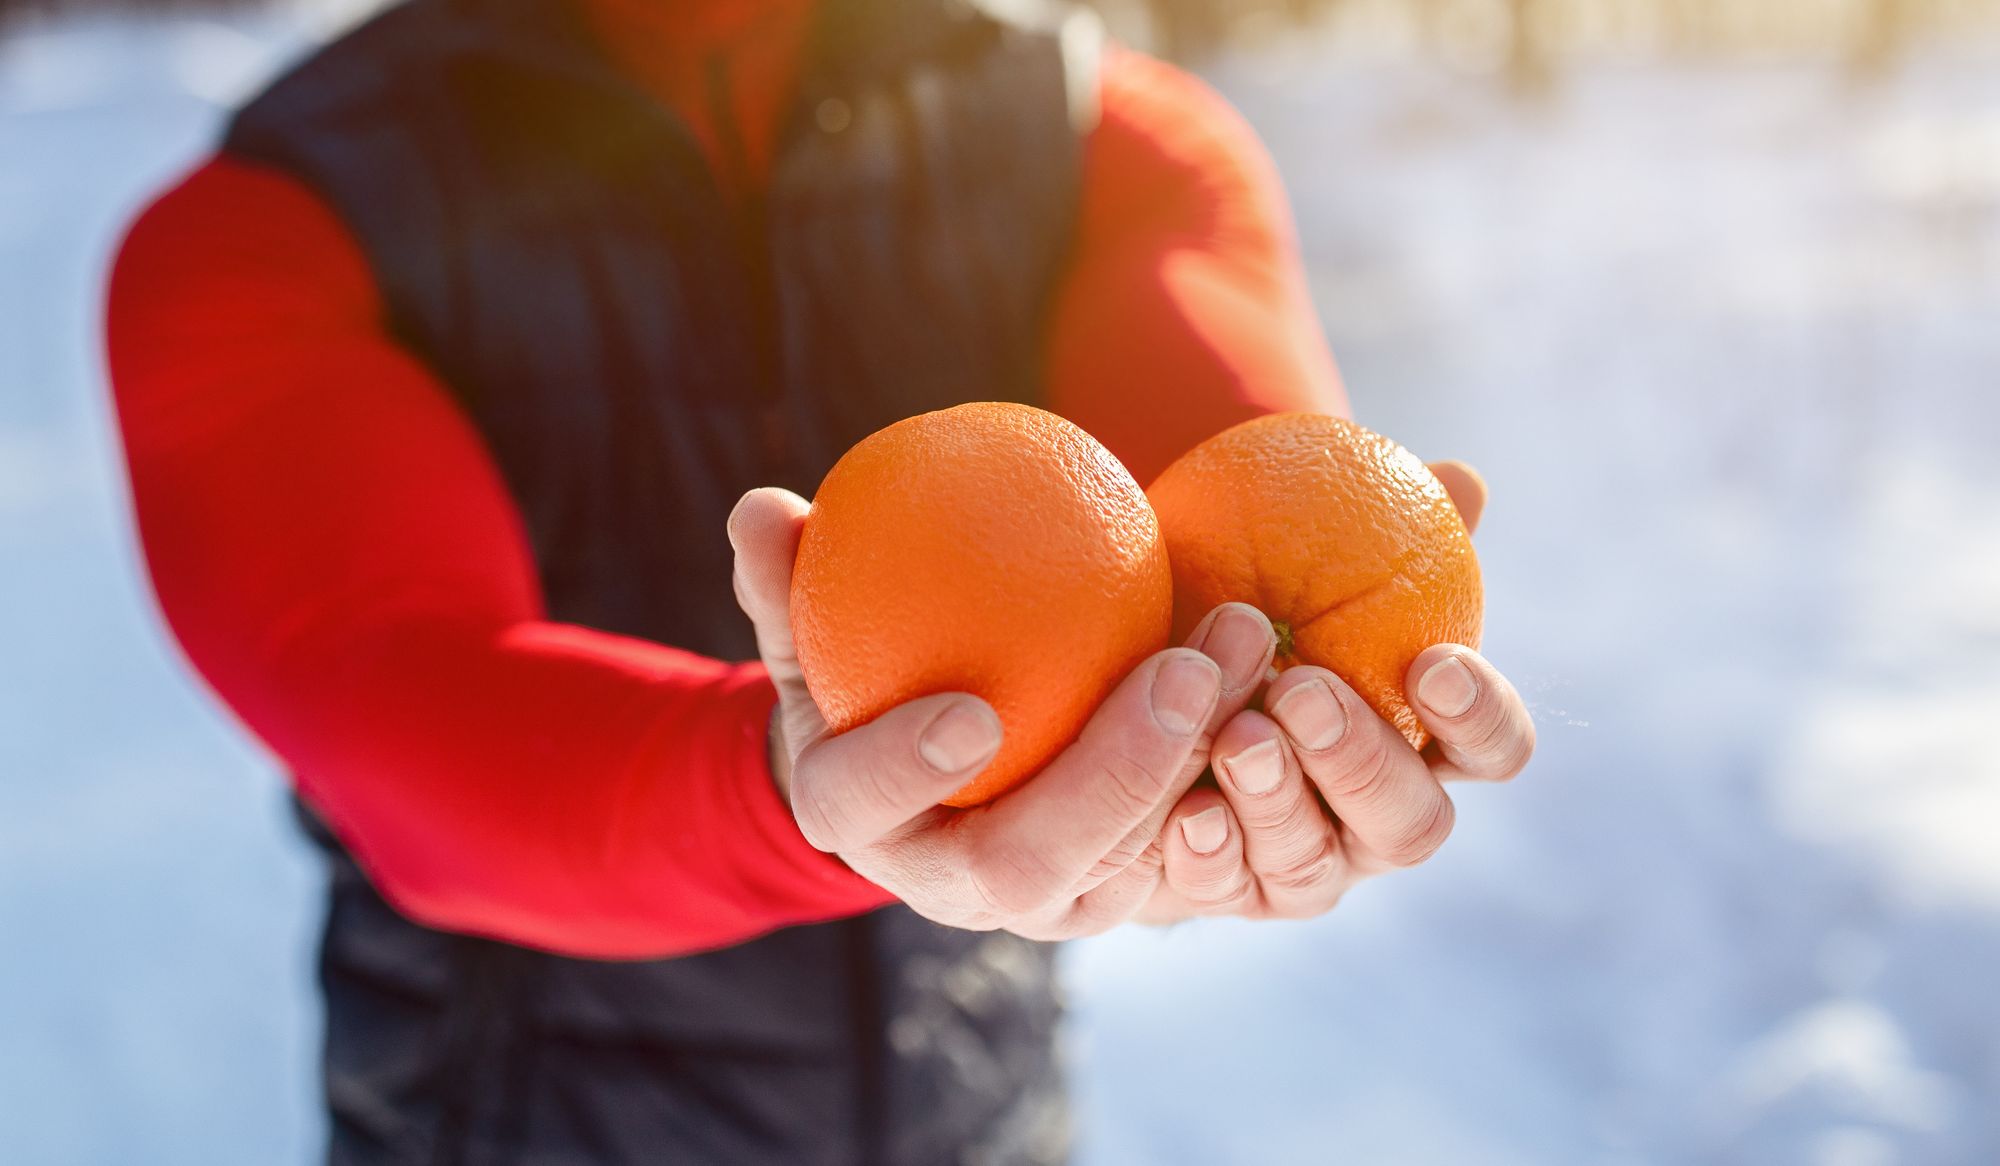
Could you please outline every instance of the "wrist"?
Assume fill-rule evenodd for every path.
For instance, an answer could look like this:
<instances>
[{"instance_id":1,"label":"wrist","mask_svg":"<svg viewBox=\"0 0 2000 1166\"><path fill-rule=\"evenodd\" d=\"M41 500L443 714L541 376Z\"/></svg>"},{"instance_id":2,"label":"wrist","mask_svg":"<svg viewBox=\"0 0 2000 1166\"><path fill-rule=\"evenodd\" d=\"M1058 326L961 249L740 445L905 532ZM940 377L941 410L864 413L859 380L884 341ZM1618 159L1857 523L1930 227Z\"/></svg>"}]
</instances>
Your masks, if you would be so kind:
<instances>
[{"instance_id":1,"label":"wrist","mask_svg":"<svg viewBox=\"0 0 2000 1166\"><path fill-rule=\"evenodd\" d=\"M790 803L791 754L783 734L782 707L781 702L773 705L767 720L766 733L766 757L769 774L782 802L789 807Z\"/></svg>"},{"instance_id":2,"label":"wrist","mask_svg":"<svg viewBox=\"0 0 2000 1166\"><path fill-rule=\"evenodd\" d=\"M781 716L782 704L761 665L744 665L740 671L744 716L736 721L741 745L735 779L726 784L734 803L728 815L750 831L733 853L742 860L737 872L749 882L766 889L766 901L787 903L790 923L814 921L869 911L891 900L891 895L849 868L839 857L816 850L799 831L790 803L791 752Z\"/></svg>"}]
</instances>

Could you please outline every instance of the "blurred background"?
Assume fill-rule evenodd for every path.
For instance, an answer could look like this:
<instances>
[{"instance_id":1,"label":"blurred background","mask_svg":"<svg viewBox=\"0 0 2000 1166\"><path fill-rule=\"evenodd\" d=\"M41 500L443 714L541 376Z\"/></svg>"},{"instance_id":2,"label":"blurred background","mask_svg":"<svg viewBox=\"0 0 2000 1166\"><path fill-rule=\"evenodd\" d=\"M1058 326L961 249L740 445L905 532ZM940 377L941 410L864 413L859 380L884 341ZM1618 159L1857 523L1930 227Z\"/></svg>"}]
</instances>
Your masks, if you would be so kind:
<instances>
[{"instance_id":1,"label":"blurred background","mask_svg":"<svg viewBox=\"0 0 2000 1166\"><path fill-rule=\"evenodd\" d=\"M1487 650L1535 705L1542 750L1516 786L1461 790L1457 836L1427 867L1361 888L1331 917L1301 925L1202 923L1075 944L1067 955L1083 1164L1994 1163L2000 1149L2000 527L2000 3L1942 0L1106 0L1112 26L1201 70L1262 131L1288 182L1321 312L1361 419L1426 455L1478 463L1495 491L1480 537L1488 590ZM309 1161L320 1142L310 968L320 874L291 827L275 768L191 685L149 607L126 514L97 347L102 278L121 226L152 191L209 147L225 112L281 65L362 14L351 0L167 17L18 18L0 32L0 1162L230 1166Z\"/></svg>"}]
</instances>

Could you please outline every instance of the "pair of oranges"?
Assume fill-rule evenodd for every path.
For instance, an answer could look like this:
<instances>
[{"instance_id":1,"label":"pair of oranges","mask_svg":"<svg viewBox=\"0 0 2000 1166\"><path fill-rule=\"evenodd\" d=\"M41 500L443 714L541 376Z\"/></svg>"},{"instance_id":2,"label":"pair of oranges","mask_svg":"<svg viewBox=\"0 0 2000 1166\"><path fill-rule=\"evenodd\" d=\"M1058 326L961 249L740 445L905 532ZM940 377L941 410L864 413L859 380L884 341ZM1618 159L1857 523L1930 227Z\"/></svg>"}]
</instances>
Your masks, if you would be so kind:
<instances>
[{"instance_id":1,"label":"pair of oranges","mask_svg":"<svg viewBox=\"0 0 2000 1166\"><path fill-rule=\"evenodd\" d=\"M967 691L988 700L1002 721L1003 745L991 764L947 803L967 807L995 798L1033 775L1074 739L1093 711L1127 673L1224 601L1246 601L1269 616L1279 637L1277 668L1303 662L1330 667L1419 748L1426 736L1402 689L1405 672L1423 648L1442 641L1476 645L1483 607L1479 573L1466 528L1442 485L1409 450L1348 421L1316 414L1279 414L1245 422L1196 446L1143 491L1116 458L1083 430L1053 414L1018 404L975 403L913 417L871 435L842 457L819 488L801 536L791 603L799 661L816 702L835 732L863 724L896 704L937 691Z\"/></svg>"}]
</instances>

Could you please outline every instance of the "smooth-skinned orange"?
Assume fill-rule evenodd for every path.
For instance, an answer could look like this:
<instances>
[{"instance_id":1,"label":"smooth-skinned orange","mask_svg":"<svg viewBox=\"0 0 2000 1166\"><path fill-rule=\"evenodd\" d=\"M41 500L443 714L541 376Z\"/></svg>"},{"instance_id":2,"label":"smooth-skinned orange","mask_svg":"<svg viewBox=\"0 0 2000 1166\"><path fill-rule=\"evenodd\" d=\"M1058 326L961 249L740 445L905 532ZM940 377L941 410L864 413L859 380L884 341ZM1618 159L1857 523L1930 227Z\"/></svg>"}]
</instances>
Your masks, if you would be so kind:
<instances>
[{"instance_id":1,"label":"smooth-skinned orange","mask_svg":"<svg viewBox=\"0 0 2000 1166\"><path fill-rule=\"evenodd\" d=\"M816 492L801 536L792 589L792 619L800 666L814 700L834 732L847 731L915 697L946 691L966 691L989 701L1001 721L1004 740L996 757L946 804L971 807L997 797L1036 773L1075 738L1098 705L1131 670L1166 644L1172 613L1171 578L1159 525L1143 491L1116 458L1080 428L1051 413L1018 404L974 403L912 417L868 436L840 459Z\"/></svg>"},{"instance_id":2,"label":"smooth-skinned orange","mask_svg":"<svg viewBox=\"0 0 2000 1166\"><path fill-rule=\"evenodd\" d=\"M1294 412L1244 422L1202 443L1164 471L1148 490L1166 540L1173 573L1176 634L1183 634L1217 604L1247 601L1267 614L1280 636L1276 667L1315 664L1335 672L1420 749L1428 738L1403 689L1406 672L1424 648L1444 641L1478 647L1483 600L1479 569L1466 528L1445 489L1423 462L1396 442L1341 418Z\"/></svg>"}]
</instances>

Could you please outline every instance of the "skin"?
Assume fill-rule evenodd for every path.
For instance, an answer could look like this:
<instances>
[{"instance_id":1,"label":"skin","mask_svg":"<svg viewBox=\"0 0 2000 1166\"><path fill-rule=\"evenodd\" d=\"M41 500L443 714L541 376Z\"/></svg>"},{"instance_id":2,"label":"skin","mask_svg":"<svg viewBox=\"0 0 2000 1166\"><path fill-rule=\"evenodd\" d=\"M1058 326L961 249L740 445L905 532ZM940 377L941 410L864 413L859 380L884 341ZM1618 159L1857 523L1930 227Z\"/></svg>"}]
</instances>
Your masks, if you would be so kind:
<instances>
[{"instance_id":1,"label":"skin","mask_svg":"<svg viewBox=\"0 0 2000 1166\"><path fill-rule=\"evenodd\" d=\"M1413 665L1408 682L1420 715L1437 740L1421 754L1325 668L1294 667L1265 684L1276 640L1266 617L1244 604L1224 604L1195 627L1187 645L1157 653L1132 673L1099 708L1078 739L1035 779L985 806L956 811L936 804L979 770L999 748L1001 725L988 704L971 694L942 693L909 702L848 733L831 735L806 689L791 638L790 577L808 504L788 491L762 488L741 499L729 521L738 600L750 618L780 700L771 725L771 769L805 836L937 923L971 929L1004 929L1038 940L1097 934L1130 919L1162 924L1200 914L1298 918L1326 912L1358 880L1423 861L1442 843L1454 820L1446 780L1504 780L1519 772L1533 749L1533 725L1515 689L1473 650L1456 644L1431 647ZM1484 508L1485 487L1470 467L1443 462L1435 468L1471 528ZM1215 783L1195 785L1213 764Z\"/></svg>"},{"instance_id":2,"label":"skin","mask_svg":"<svg viewBox=\"0 0 2000 1166\"><path fill-rule=\"evenodd\" d=\"M1161 837L1163 884L1137 918L1161 924L1196 915L1238 915L1257 918L1307 918L1331 910L1351 886L1377 874L1422 863L1442 845L1455 819L1444 781L1505 781L1519 774L1534 750L1534 723L1514 687L1476 651L1462 645L1440 644L1420 654L1405 677L1413 705L1434 739L1421 753L1330 670L1309 666L1289 668L1269 684L1260 703L1269 713L1244 710L1217 733L1211 754L1216 781L1191 791L1178 802ZM1460 462L1432 465L1471 531L1483 513L1488 491L1476 471ZM1228 604L1246 623L1263 619L1253 608Z\"/></svg>"}]
</instances>

